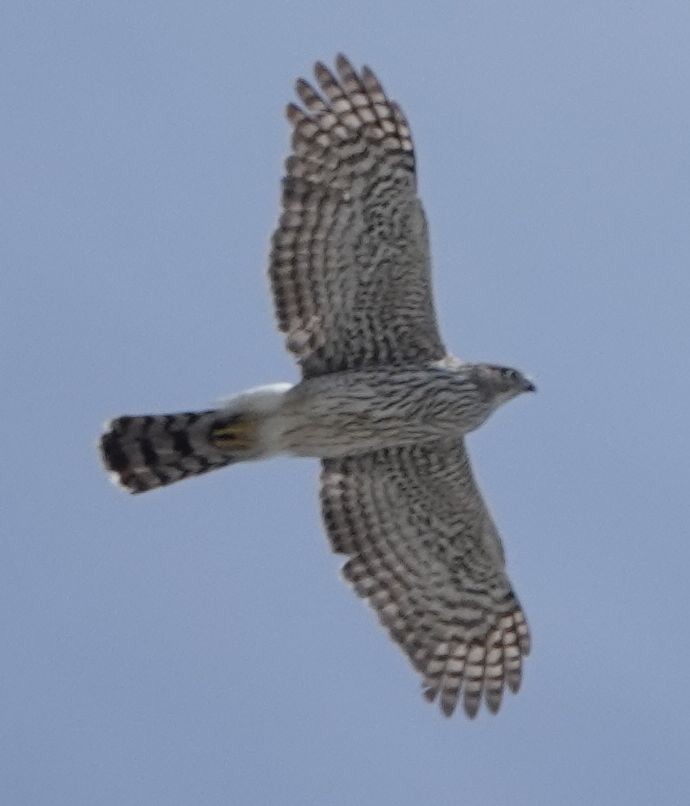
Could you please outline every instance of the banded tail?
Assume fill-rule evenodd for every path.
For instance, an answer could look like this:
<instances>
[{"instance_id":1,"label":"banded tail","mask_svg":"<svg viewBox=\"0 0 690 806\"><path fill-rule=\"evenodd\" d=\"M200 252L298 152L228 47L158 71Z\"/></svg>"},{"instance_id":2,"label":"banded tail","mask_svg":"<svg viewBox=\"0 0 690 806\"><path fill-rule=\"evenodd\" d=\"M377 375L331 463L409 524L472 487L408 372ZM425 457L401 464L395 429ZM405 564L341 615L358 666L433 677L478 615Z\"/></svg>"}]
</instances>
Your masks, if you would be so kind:
<instances>
[{"instance_id":1,"label":"banded tail","mask_svg":"<svg viewBox=\"0 0 690 806\"><path fill-rule=\"evenodd\" d=\"M223 407L204 411L160 415L122 416L110 421L100 439L100 449L103 462L115 482L131 493L140 493L238 462L270 456L281 451L268 429L263 427L279 411L290 384L275 384L245 391L228 400Z\"/></svg>"},{"instance_id":2,"label":"banded tail","mask_svg":"<svg viewBox=\"0 0 690 806\"><path fill-rule=\"evenodd\" d=\"M103 461L114 481L131 493L140 493L225 466L233 462L257 457L256 442L252 437L257 422L246 415L234 413L222 409L163 415L121 416L109 422L100 440L100 448Z\"/></svg>"}]
</instances>

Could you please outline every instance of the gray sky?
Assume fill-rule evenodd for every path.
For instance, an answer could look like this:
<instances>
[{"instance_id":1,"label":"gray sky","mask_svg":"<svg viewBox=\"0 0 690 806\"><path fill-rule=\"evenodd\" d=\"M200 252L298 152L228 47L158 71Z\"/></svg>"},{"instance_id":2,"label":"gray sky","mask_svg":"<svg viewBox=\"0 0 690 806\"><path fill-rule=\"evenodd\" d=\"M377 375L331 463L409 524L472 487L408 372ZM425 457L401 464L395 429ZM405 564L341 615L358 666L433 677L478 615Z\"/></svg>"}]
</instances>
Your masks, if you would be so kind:
<instances>
[{"instance_id":1,"label":"gray sky","mask_svg":"<svg viewBox=\"0 0 690 806\"><path fill-rule=\"evenodd\" d=\"M684 2L491 2L401 3L41 2L5 0L0 29L1 90L0 307L3 436L0 589L0 785L3 804L178 804L612 804L685 803L690 789L687 613L690 609L688 369L690 278L690 4ZM446 342L462 357L514 364L535 376L540 394L510 404L469 441L476 468L505 540L510 572L529 618L535 642L520 695L506 698L500 716L446 720L420 697L417 677L367 609L343 584L318 522L315 461L284 460L240 467L132 499L109 485L93 448L103 420L116 414L198 408L243 387L297 377L274 326L264 267L289 133L281 114L295 78L339 50L372 65L411 119L418 150L422 195L430 218L437 299Z\"/></svg>"}]
</instances>

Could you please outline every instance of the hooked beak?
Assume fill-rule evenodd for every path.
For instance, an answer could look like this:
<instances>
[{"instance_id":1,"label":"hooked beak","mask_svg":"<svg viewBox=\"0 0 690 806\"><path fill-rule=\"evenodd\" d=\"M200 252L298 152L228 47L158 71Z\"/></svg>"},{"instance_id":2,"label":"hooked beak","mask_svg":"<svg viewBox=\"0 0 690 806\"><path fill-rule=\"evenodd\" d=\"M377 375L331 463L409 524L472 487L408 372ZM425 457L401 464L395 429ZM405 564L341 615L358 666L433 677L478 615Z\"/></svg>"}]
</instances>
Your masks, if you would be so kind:
<instances>
[{"instance_id":1,"label":"hooked beak","mask_svg":"<svg viewBox=\"0 0 690 806\"><path fill-rule=\"evenodd\" d=\"M524 391L527 392L536 392L536 387L532 380L526 378L525 380L524 387Z\"/></svg>"}]
</instances>

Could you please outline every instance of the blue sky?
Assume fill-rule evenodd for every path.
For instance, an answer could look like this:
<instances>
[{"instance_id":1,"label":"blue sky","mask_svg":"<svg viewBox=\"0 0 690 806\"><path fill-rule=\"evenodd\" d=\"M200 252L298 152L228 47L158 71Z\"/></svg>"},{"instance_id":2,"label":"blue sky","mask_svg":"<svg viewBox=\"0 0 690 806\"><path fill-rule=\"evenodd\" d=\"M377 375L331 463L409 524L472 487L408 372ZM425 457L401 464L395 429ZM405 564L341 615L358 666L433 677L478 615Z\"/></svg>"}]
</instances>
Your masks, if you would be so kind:
<instances>
[{"instance_id":1,"label":"blue sky","mask_svg":"<svg viewBox=\"0 0 690 806\"><path fill-rule=\"evenodd\" d=\"M9 2L0 29L0 80L4 111L0 137L0 308L3 436L0 589L0 779L4 802L14 804L419 804L636 804L685 802L690 789L686 619L690 608L688 369L690 278L690 6L685 2L453 2L429 4L368 3ZM438 309L446 341L461 357L514 364L536 377L540 394L513 402L469 440L475 467L505 540L510 572L529 619L535 641L519 697L507 697L499 716L446 720L420 697L417 678L366 607L344 586L319 524L315 461L285 460L243 466L132 499L110 486L93 447L103 421L114 414L199 408L243 387L298 377L275 329L265 270L288 131L281 113L295 78L339 50L373 67L411 119L418 152L421 191L430 220Z\"/></svg>"}]
</instances>

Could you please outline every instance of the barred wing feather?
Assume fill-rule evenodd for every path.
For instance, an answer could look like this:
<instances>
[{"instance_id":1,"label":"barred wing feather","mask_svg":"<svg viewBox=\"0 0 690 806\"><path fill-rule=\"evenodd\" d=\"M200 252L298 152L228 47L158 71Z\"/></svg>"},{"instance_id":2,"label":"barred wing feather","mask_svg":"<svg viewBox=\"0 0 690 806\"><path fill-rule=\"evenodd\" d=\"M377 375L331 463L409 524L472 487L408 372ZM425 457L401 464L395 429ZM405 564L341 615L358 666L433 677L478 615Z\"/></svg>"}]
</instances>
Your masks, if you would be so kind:
<instances>
[{"instance_id":1,"label":"barred wing feather","mask_svg":"<svg viewBox=\"0 0 690 806\"><path fill-rule=\"evenodd\" d=\"M324 519L333 549L348 556L342 572L360 596L367 598L388 630L422 675L426 697L433 700L438 696L443 713L451 715L460 700L470 718L476 715L482 696L492 713L498 710L505 685L514 692L519 689L523 657L529 653L529 636L525 618L504 570L504 557L498 534L475 483L463 443L441 442L412 448L389 449L323 463L321 495Z\"/></svg>"},{"instance_id":2,"label":"barred wing feather","mask_svg":"<svg viewBox=\"0 0 690 806\"><path fill-rule=\"evenodd\" d=\"M337 76L322 64L316 64L315 73L320 93L304 80L297 81L296 90L302 105L289 104L286 114L293 127L292 155L287 160L282 196L283 213L273 237L269 271L280 329L306 377L367 366L418 363L443 358L445 351L438 332L431 291L429 249L425 216L416 192L415 161L409 126L400 108L386 96L374 74L366 67L358 74L344 56L336 59Z\"/></svg>"}]
</instances>

